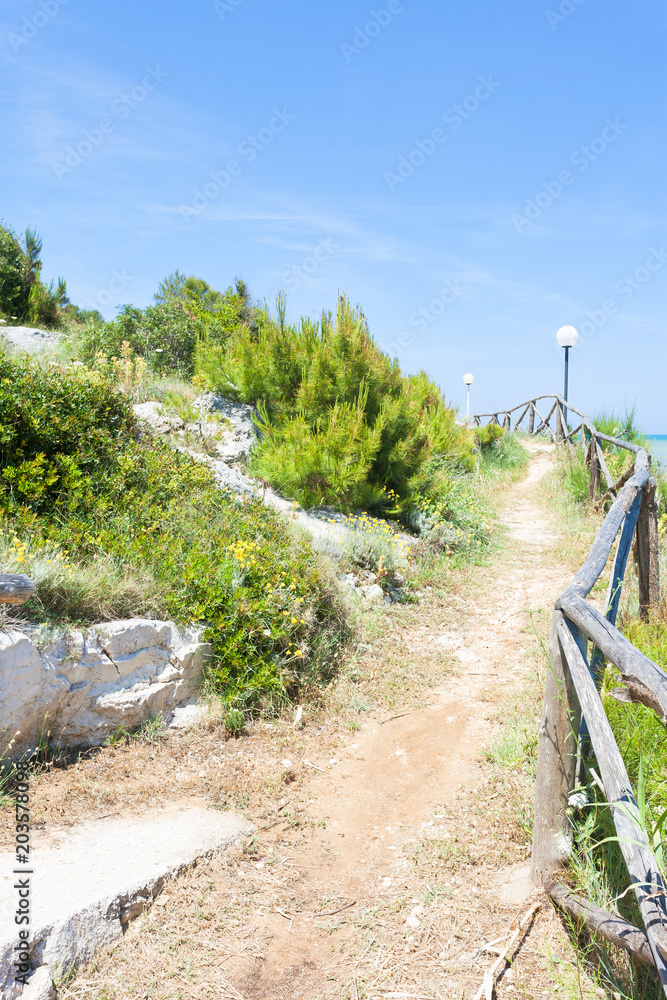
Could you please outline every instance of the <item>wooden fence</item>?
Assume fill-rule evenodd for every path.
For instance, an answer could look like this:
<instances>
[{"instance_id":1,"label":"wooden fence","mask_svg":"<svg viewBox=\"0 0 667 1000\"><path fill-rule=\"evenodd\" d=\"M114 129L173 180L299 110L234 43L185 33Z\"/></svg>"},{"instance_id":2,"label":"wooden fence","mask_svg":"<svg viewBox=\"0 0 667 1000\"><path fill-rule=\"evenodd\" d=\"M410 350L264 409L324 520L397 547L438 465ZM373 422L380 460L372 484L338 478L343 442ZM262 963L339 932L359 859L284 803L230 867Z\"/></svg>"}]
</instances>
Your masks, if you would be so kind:
<instances>
[{"instance_id":1,"label":"wooden fence","mask_svg":"<svg viewBox=\"0 0 667 1000\"><path fill-rule=\"evenodd\" d=\"M613 692L620 700L645 704L667 724L667 673L632 645L615 627L627 561L635 538L641 616L660 601L658 554L656 480L650 476L651 459L643 447L599 433L589 418L559 396L541 396L509 411L474 416L474 424L493 423L510 430L525 426L527 433L544 435L568 448L582 447L590 473L590 496L612 503L585 562L557 600L553 614L549 647L550 668L547 676L543 713L539 733L534 829L530 872L535 885L543 885L557 904L576 918L578 924L626 949L636 959L654 965L667 996L667 900L664 882L651 846L639 820L640 814L627 773L597 690L606 660L620 671L624 686ZM600 786L609 804L619 843L639 906L645 931L601 909L568 888L554 876L572 851L572 810L582 804L575 792L583 746L589 742L598 761ZM617 482L612 479L601 447L602 440L628 451L631 463ZM607 564L618 536L604 611L598 611L586 599ZM580 420L571 431L567 424L567 410Z\"/></svg>"},{"instance_id":2,"label":"wooden fence","mask_svg":"<svg viewBox=\"0 0 667 1000\"><path fill-rule=\"evenodd\" d=\"M34 585L28 576L21 574L6 574L0 573L0 604L4 603L8 604L19 605L25 603L34 593Z\"/></svg>"}]
</instances>

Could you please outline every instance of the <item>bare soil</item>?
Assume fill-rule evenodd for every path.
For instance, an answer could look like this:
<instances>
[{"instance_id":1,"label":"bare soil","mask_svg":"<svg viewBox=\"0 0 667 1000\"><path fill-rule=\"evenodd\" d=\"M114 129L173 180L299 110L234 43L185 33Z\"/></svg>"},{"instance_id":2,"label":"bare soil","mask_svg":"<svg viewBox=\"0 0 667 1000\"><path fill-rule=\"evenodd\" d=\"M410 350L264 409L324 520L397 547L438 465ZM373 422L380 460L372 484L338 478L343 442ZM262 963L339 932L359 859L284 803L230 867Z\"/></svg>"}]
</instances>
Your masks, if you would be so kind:
<instances>
[{"instance_id":1,"label":"bare soil","mask_svg":"<svg viewBox=\"0 0 667 1000\"><path fill-rule=\"evenodd\" d=\"M496 954L484 946L506 936L514 921L536 901L542 903L513 950L497 984L497 997L549 997L572 988L574 996L594 996L555 911L527 881L533 754L541 696L542 649L554 601L573 571L556 553L560 533L543 500L542 481L552 464L552 449L535 444L526 478L506 489L503 506L506 538L489 562L425 584L418 604L374 608L365 614L364 639L324 703L305 707L301 729L287 721L257 724L241 739L226 738L219 717L161 743L108 747L65 769L53 768L35 781L33 799L46 835L81 818L141 811L174 800L198 799L215 808L241 808L256 825L256 833L236 849L204 861L174 881L151 909L134 922L121 942L60 988L62 998L235 998L239 1000L474 997Z\"/></svg>"}]
</instances>

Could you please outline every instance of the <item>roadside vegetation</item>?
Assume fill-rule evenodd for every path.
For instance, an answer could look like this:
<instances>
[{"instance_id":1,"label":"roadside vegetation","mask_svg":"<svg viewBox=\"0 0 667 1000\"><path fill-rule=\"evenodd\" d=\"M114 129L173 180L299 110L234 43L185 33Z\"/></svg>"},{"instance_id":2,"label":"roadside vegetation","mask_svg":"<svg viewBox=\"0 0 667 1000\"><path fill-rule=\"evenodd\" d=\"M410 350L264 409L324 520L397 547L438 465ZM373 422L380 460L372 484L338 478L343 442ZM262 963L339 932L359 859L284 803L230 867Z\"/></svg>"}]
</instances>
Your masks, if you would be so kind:
<instances>
[{"instance_id":1,"label":"roadside vegetation","mask_svg":"<svg viewBox=\"0 0 667 1000\"><path fill-rule=\"evenodd\" d=\"M240 279L221 293L201 279L177 271L165 278L147 309L123 306L111 322L68 301L64 279L46 286L41 279L41 240L30 228L22 239L0 226L0 316L9 324L22 322L61 330L56 354L31 360L8 350L0 360L0 553L4 571L28 572L37 584L36 598L22 610L46 627L143 614L202 624L215 652L208 684L240 712L282 702L308 686L319 686L333 675L358 611L341 581L344 571L362 570L390 590L394 600L408 599L417 561L435 567L482 558L493 536L493 510L488 483L520 473L526 456L513 435L475 434L459 422L438 388L424 373L408 376L375 343L362 312L341 295L333 312L288 324L282 295L273 310L254 302ZM155 399L188 421L196 398L207 390L255 408L258 438L245 471L307 509L322 507L347 515L350 531L338 564L315 551L309 539L260 502L218 488L208 467L152 437L133 415L132 403ZM401 531L413 536L414 545L399 540Z\"/></svg>"},{"instance_id":2,"label":"roadside vegetation","mask_svg":"<svg viewBox=\"0 0 667 1000\"><path fill-rule=\"evenodd\" d=\"M28 361L1 360L0 365L1 453L0 528L4 571L27 572L36 580L37 596L27 606L41 620L81 622L143 614L204 623L216 653L212 680L245 705L260 698L283 697L304 682L320 680L335 664L335 650L345 634L349 617L331 568L277 514L256 500L241 502L217 489L208 468L146 436L139 428L127 397L102 374L82 368L66 372L52 366L45 370Z\"/></svg>"}]
</instances>

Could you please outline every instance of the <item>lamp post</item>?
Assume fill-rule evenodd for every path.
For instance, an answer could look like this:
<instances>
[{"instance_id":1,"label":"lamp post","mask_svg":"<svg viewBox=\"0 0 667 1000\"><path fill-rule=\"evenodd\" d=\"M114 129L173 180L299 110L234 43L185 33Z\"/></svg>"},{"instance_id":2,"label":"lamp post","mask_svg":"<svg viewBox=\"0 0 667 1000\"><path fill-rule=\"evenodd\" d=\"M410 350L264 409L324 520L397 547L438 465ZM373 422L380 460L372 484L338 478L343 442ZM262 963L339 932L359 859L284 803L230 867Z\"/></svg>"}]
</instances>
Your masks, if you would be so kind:
<instances>
[{"instance_id":1,"label":"lamp post","mask_svg":"<svg viewBox=\"0 0 667 1000\"><path fill-rule=\"evenodd\" d=\"M558 330L556 335L558 344L565 350L564 363L564 389L563 398L567 403L568 397L569 363L569 350L576 345L579 336L577 330L571 326L563 326ZM565 406L564 415L565 428L567 428L567 409Z\"/></svg>"},{"instance_id":2,"label":"lamp post","mask_svg":"<svg viewBox=\"0 0 667 1000\"><path fill-rule=\"evenodd\" d=\"M469 417L470 415L470 386L474 380L473 374L467 373L463 377L463 381L467 388L467 401L466 416Z\"/></svg>"}]
</instances>

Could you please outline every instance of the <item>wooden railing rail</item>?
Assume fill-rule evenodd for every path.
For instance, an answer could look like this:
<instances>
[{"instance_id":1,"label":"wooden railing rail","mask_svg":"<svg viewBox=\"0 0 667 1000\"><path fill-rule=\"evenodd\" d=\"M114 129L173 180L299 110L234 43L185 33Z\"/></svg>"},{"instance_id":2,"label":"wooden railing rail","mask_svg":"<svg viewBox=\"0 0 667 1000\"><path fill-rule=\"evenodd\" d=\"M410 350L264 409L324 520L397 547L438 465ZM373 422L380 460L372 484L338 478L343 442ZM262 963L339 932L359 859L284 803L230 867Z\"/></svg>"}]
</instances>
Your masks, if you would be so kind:
<instances>
[{"instance_id":1,"label":"wooden railing rail","mask_svg":"<svg viewBox=\"0 0 667 1000\"><path fill-rule=\"evenodd\" d=\"M620 633L615 625L628 558L635 538L641 615L646 618L660 599L657 522L656 481L651 475L651 458L643 447L599 432L591 420L560 396L538 396L510 410L473 416L476 427L485 421L515 430L526 420L528 434L547 433L553 441L572 450L576 434L590 470L590 495L599 504L613 500L586 560L555 603L549 645L549 662L539 736L531 874L534 884L543 884L558 906L575 913L592 931L623 947L636 958L654 965L667 997L667 889L654 854L640 821L640 814L626 770L604 710L597 687L606 661L618 668L624 685L612 693L621 700L645 704L667 724L667 674ZM572 810L581 807L580 795L574 795L581 756L587 752L588 740L597 759L603 792L610 807L618 838L645 927L645 933L618 917L571 893L558 881L557 872L572 851ZM632 464L617 481L611 476L602 446L603 441L632 453ZM618 539L603 613L586 600L606 566ZM581 422L571 431L566 425L566 412L576 414ZM554 401L545 419L536 404L545 399ZM607 490L599 497L601 475Z\"/></svg>"},{"instance_id":2,"label":"wooden railing rail","mask_svg":"<svg viewBox=\"0 0 667 1000\"><path fill-rule=\"evenodd\" d=\"M0 604L5 603L17 605L25 603L34 593L34 585L28 576L21 574L4 574L0 573Z\"/></svg>"}]
</instances>

